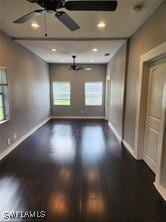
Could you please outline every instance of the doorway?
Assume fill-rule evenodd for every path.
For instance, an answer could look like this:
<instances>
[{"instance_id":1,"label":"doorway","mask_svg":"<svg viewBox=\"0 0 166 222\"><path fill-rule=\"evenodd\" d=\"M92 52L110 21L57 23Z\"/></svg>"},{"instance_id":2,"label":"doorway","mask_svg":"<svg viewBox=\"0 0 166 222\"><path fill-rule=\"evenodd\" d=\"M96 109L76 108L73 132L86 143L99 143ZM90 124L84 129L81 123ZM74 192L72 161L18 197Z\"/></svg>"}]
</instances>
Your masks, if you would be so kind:
<instances>
[{"instance_id":1,"label":"doorway","mask_svg":"<svg viewBox=\"0 0 166 222\"><path fill-rule=\"evenodd\" d=\"M149 77L149 72L152 71L153 62L155 61L159 65L158 61L162 59L166 59L166 42L164 42L159 45L144 54L140 58L139 70L138 83L138 96L137 100L136 119L135 137L134 152L136 159L143 159L147 162L145 159L145 155L147 154L147 148L144 150L146 129L145 125L147 117L148 108L146 109L148 94L149 96L148 87L150 78ZM148 161L148 164L155 173L155 180L154 184L156 188L163 198L166 200L166 189L165 176L162 176L165 171L166 167L166 162L164 145L165 131L165 124L160 124L158 128L160 132L158 138L157 150L153 151L157 153L157 157L156 155L154 159L154 152L151 153L151 157L153 157L153 167ZM164 95L162 95L163 100L162 101L162 105L161 118L160 123L165 123L166 119L166 84L165 82L164 91ZM166 61L161 63L166 63ZM166 76L166 72L164 70L165 74ZM154 138L151 136L152 140ZM156 120L155 122L156 125ZM150 145L149 146L150 149Z\"/></svg>"},{"instance_id":2,"label":"doorway","mask_svg":"<svg viewBox=\"0 0 166 222\"><path fill-rule=\"evenodd\" d=\"M163 59L150 63L149 67L149 71L148 75L149 77L147 93L147 97L145 123L145 128L144 133L145 131L144 140L144 146L143 159L152 170L155 174L157 170L157 169L159 153L160 149L161 139L163 142L163 136L161 135L162 131L161 129L164 128L165 122L162 116L164 104L164 93L166 82L166 59Z\"/></svg>"}]
</instances>

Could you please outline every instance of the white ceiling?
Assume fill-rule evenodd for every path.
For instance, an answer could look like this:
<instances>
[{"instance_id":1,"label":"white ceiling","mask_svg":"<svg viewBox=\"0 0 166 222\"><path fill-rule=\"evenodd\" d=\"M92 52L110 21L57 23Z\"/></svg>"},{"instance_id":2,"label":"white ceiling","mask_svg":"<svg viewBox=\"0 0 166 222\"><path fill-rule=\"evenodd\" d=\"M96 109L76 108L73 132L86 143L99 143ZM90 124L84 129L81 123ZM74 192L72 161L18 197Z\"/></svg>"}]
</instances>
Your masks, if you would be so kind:
<instances>
[{"instance_id":1,"label":"white ceiling","mask_svg":"<svg viewBox=\"0 0 166 222\"><path fill-rule=\"evenodd\" d=\"M99 39L106 38L129 38L148 18L159 6L163 0L118 0L118 6L116 12L68 12L81 27L77 32L71 32L52 15L47 15L47 26L48 38L65 38L65 41L18 41L23 45L35 53L48 62L56 62L58 63L63 60L68 63L71 59L73 53L78 55L78 62L82 63L86 63L92 59L96 61L95 63L106 63L110 59L103 56L104 53L109 52L113 55L117 51L124 41L91 41L79 41L79 38L95 38ZM0 0L1 7L0 17L1 29L10 36L17 38L21 37L26 38L44 38L44 14L22 25L13 24L14 20L35 9L41 8L37 4L33 4L23 0ZM133 12L133 7L139 3L145 4L141 12ZM99 30L96 26L99 21L104 21L107 27L103 30ZM37 22L40 26L40 28L36 30L32 29L31 24L33 22ZM93 47L98 48L100 52L94 53L90 52ZM57 49L57 51L53 53L49 51L52 47ZM67 38L73 38L73 41L67 41Z\"/></svg>"},{"instance_id":2,"label":"white ceiling","mask_svg":"<svg viewBox=\"0 0 166 222\"><path fill-rule=\"evenodd\" d=\"M118 41L120 40L117 41L65 41L17 41L19 42L30 50L32 51L46 61L50 63L71 63L72 61L72 55L77 55L76 63L107 63L110 59L116 52L124 43L124 41ZM92 49L94 48L98 48L98 52L93 52ZM56 48L57 52L52 52L51 50L52 48ZM105 53L110 53L110 56L104 56ZM94 59L94 62L90 61Z\"/></svg>"}]
</instances>

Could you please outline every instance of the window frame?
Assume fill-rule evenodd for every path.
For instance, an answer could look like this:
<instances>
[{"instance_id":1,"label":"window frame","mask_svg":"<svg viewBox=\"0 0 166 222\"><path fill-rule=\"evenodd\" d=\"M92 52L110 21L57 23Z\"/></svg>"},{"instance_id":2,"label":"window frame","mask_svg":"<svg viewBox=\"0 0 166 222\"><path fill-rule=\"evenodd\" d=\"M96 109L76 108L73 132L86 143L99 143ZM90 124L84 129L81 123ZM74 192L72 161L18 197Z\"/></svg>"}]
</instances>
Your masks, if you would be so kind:
<instances>
[{"instance_id":1,"label":"window frame","mask_svg":"<svg viewBox=\"0 0 166 222\"><path fill-rule=\"evenodd\" d=\"M94 107L97 106L95 107L103 106L103 91L104 93L103 88L103 81L86 81L84 84L84 105L86 106L90 106ZM95 105L91 104L92 105L86 104L86 84L88 84L89 83L101 83L102 87L101 98L101 104L100 105L96 105L95 103Z\"/></svg>"},{"instance_id":2,"label":"window frame","mask_svg":"<svg viewBox=\"0 0 166 222\"><path fill-rule=\"evenodd\" d=\"M71 106L71 82L69 81L53 81L52 86L52 102L53 106L68 106L66 107ZM70 89L69 96L69 104L55 104L54 101L59 99L54 99L54 84L56 83L60 83L64 84L65 83L69 84L69 91Z\"/></svg>"},{"instance_id":3,"label":"window frame","mask_svg":"<svg viewBox=\"0 0 166 222\"><path fill-rule=\"evenodd\" d=\"M0 81L0 87L2 87L2 92L0 92L0 94L2 97L2 104L4 119L2 120L0 120L0 124L2 124L8 121L9 121L10 117L9 110L9 98L8 93L9 95L8 91L9 91L8 83L7 68L2 66L0 66L0 70L6 71L5 72L6 83L1 83ZM5 88L6 86L6 89ZM6 91L6 94L5 92Z\"/></svg>"},{"instance_id":4,"label":"window frame","mask_svg":"<svg viewBox=\"0 0 166 222\"><path fill-rule=\"evenodd\" d=\"M5 106L5 101L4 96L5 96L3 92L1 94L0 92L0 96L2 97L2 107L0 107L1 108L2 108L3 115L3 119L0 119L0 123L6 120ZM2 86L2 91L3 91L3 87Z\"/></svg>"}]
</instances>

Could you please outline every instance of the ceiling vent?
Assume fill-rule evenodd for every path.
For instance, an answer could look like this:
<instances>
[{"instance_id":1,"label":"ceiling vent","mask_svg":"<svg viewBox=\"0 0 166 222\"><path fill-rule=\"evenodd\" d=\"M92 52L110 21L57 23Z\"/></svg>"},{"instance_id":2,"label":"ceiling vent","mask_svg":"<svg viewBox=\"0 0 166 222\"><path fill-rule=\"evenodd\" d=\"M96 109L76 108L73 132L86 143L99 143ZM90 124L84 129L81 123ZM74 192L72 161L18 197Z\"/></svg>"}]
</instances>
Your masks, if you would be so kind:
<instances>
[{"instance_id":1,"label":"ceiling vent","mask_svg":"<svg viewBox=\"0 0 166 222\"><path fill-rule=\"evenodd\" d=\"M143 2L142 4L137 4L133 7L133 11L138 12L142 11L142 10L144 6Z\"/></svg>"}]
</instances>

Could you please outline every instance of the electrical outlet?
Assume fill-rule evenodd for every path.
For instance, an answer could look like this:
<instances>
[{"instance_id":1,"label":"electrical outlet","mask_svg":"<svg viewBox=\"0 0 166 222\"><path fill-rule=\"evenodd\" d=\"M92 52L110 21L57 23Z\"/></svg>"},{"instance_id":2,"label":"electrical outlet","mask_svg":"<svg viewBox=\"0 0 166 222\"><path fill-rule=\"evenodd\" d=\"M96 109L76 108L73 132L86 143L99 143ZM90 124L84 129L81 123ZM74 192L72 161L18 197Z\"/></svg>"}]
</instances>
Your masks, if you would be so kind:
<instances>
[{"instance_id":1,"label":"electrical outlet","mask_svg":"<svg viewBox=\"0 0 166 222\"><path fill-rule=\"evenodd\" d=\"M81 114L84 114L84 110L81 110Z\"/></svg>"},{"instance_id":2,"label":"electrical outlet","mask_svg":"<svg viewBox=\"0 0 166 222\"><path fill-rule=\"evenodd\" d=\"M11 143L11 141L9 137L7 140L7 144L10 145Z\"/></svg>"}]
</instances>

